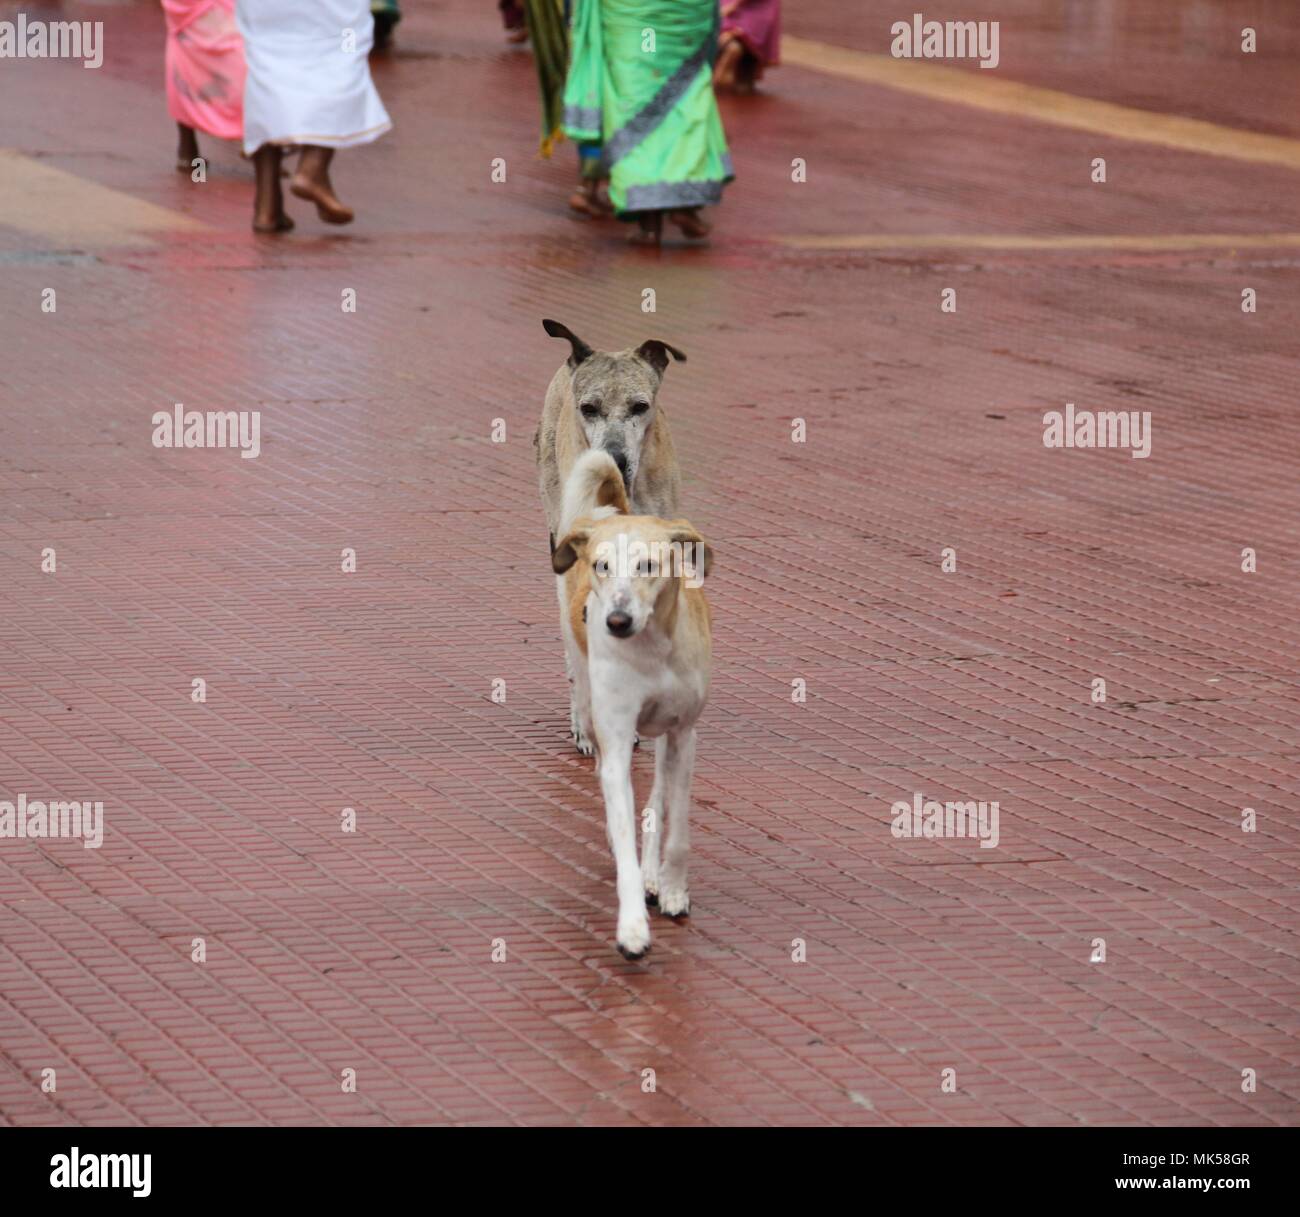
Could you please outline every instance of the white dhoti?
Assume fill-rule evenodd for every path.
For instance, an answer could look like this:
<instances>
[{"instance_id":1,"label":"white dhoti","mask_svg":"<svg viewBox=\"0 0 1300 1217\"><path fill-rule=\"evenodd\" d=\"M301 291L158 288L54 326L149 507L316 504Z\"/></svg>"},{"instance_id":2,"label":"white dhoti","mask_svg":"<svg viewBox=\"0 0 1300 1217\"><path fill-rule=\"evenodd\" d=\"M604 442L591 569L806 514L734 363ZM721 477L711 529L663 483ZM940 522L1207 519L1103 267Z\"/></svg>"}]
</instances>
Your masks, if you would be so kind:
<instances>
[{"instance_id":1,"label":"white dhoti","mask_svg":"<svg viewBox=\"0 0 1300 1217\"><path fill-rule=\"evenodd\" d=\"M247 67L244 98L243 147L250 154L266 143L347 147L372 142L391 127L391 121L372 82L368 64L374 29L368 0L237 0L237 16Z\"/></svg>"}]
</instances>

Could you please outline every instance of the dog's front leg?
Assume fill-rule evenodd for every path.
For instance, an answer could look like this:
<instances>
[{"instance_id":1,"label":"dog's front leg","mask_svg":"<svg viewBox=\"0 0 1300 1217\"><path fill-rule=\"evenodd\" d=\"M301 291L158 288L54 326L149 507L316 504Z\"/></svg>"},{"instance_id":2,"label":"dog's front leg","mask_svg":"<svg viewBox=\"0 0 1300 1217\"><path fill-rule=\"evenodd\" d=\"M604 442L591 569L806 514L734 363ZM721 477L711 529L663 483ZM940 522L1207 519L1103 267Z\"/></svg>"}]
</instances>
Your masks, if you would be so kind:
<instances>
[{"instance_id":1,"label":"dog's front leg","mask_svg":"<svg viewBox=\"0 0 1300 1217\"><path fill-rule=\"evenodd\" d=\"M592 720L590 682L586 659L579 651L573 658L570 680L571 715L571 731L578 751L585 756L592 756L596 741Z\"/></svg>"},{"instance_id":2,"label":"dog's front leg","mask_svg":"<svg viewBox=\"0 0 1300 1217\"><path fill-rule=\"evenodd\" d=\"M566 676L569 684L571 733L578 751L585 756L593 755L595 740L591 722L590 687L586 658L574 636L566 606L564 580L557 577L557 593L560 605L561 634L564 642Z\"/></svg>"},{"instance_id":3,"label":"dog's front leg","mask_svg":"<svg viewBox=\"0 0 1300 1217\"><path fill-rule=\"evenodd\" d=\"M635 811L631 769L632 723L623 728L607 730L602 722L599 764L601 786L606 806L608 836L616 864L619 909L616 938L618 949L628 959L639 959L650 947L650 935L640 868L637 861Z\"/></svg>"},{"instance_id":4,"label":"dog's front leg","mask_svg":"<svg viewBox=\"0 0 1300 1217\"><path fill-rule=\"evenodd\" d=\"M689 914L689 897L687 881L687 868L689 849L689 802L695 755L695 728L690 728L666 735L666 771L667 837L664 847L664 858L659 884L659 909L666 915L675 917Z\"/></svg>"},{"instance_id":5,"label":"dog's front leg","mask_svg":"<svg viewBox=\"0 0 1300 1217\"><path fill-rule=\"evenodd\" d=\"M667 736L659 736L655 742L655 772L653 788L648 803L642 812L641 871L646 902L652 904L658 901L661 847L666 830L665 807L665 793L667 781Z\"/></svg>"}]
</instances>

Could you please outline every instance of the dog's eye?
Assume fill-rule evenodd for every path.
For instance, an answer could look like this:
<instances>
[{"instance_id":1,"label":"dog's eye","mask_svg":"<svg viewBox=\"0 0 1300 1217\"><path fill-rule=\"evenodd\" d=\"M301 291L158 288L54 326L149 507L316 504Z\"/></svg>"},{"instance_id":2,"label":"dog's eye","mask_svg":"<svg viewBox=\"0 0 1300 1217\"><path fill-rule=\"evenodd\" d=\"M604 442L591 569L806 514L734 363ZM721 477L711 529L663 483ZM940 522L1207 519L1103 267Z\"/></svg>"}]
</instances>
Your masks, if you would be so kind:
<instances>
[{"instance_id":1,"label":"dog's eye","mask_svg":"<svg viewBox=\"0 0 1300 1217\"><path fill-rule=\"evenodd\" d=\"M600 416L600 407L599 403L586 402L582 404L580 408L582 415L590 420Z\"/></svg>"},{"instance_id":2,"label":"dog's eye","mask_svg":"<svg viewBox=\"0 0 1300 1217\"><path fill-rule=\"evenodd\" d=\"M629 413L634 416L643 414L647 412L649 408L649 403L644 401L633 401L630 406Z\"/></svg>"}]
</instances>

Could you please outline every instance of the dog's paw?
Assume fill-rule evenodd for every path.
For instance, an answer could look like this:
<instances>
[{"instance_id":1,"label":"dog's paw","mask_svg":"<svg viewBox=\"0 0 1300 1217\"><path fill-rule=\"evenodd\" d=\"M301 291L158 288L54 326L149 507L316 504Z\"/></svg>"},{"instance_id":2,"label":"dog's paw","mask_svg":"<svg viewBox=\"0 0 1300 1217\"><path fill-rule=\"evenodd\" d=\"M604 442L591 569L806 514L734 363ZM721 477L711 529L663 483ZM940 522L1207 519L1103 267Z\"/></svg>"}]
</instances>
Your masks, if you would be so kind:
<instances>
[{"instance_id":1,"label":"dog's paw","mask_svg":"<svg viewBox=\"0 0 1300 1217\"><path fill-rule=\"evenodd\" d=\"M658 893L658 905L660 912L669 917L676 918L688 916L690 909L689 893L685 882L664 881L660 883Z\"/></svg>"},{"instance_id":2,"label":"dog's paw","mask_svg":"<svg viewBox=\"0 0 1300 1217\"><path fill-rule=\"evenodd\" d=\"M571 735L574 740L577 750L584 756L591 756L594 752L594 734L589 720L585 722L576 705L571 701L570 714L570 723Z\"/></svg>"},{"instance_id":3,"label":"dog's paw","mask_svg":"<svg viewBox=\"0 0 1300 1217\"><path fill-rule=\"evenodd\" d=\"M616 939L617 948L626 960L635 960L642 958L650 950L651 938L648 920L643 915L638 919L619 923Z\"/></svg>"},{"instance_id":4,"label":"dog's paw","mask_svg":"<svg viewBox=\"0 0 1300 1217\"><path fill-rule=\"evenodd\" d=\"M653 906L658 904L659 883L657 875L647 874L643 870L642 874L645 902L649 906Z\"/></svg>"},{"instance_id":5,"label":"dog's paw","mask_svg":"<svg viewBox=\"0 0 1300 1217\"><path fill-rule=\"evenodd\" d=\"M595 752L595 746L589 736L575 719L570 725L573 738L573 745L584 757L588 757Z\"/></svg>"}]
</instances>

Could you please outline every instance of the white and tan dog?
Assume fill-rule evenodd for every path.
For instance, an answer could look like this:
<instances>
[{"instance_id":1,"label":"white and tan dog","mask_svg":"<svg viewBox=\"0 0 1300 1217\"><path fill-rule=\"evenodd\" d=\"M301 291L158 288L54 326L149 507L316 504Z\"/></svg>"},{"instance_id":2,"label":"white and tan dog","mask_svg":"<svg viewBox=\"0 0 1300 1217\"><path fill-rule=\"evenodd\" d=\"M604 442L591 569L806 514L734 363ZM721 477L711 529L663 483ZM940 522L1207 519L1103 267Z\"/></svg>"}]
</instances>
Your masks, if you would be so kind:
<instances>
[{"instance_id":1,"label":"white and tan dog","mask_svg":"<svg viewBox=\"0 0 1300 1217\"><path fill-rule=\"evenodd\" d=\"M651 940L646 904L655 901L664 914L676 917L688 914L689 800L695 753L695 724L707 700L711 669L711 614L700 583L711 567L712 551L688 521L630 515L621 472L607 452L595 450L578 458L564 487L560 537L552 555L553 570L562 577L562 631L574 683L575 711L582 731L594 744L606 811L608 836L616 863L619 907L616 938L619 951L630 960L646 954ZM632 746L637 736L656 738L654 790L642 815L642 847L639 867L636 848L636 810L631 773Z\"/></svg>"}]
</instances>

